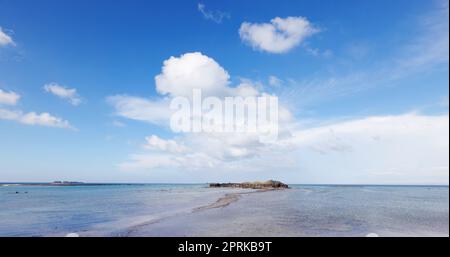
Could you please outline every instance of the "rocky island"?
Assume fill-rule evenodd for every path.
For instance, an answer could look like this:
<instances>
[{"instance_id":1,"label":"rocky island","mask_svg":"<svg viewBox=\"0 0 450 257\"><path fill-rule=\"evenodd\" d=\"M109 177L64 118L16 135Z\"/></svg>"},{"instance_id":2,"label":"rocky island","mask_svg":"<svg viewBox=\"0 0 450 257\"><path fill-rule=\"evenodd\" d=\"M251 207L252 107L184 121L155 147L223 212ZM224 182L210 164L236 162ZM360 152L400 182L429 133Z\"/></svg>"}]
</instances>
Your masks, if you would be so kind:
<instances>
[{"instance_id":1,"label":"rocky island","mask_svg":"<svg viewBox=\"0 0 450 257\"><path fill-rule=\"evenodd\" d=\"M213 183L209 184L209 187L216 188L225 187L236 188L240 188L261 189L285 189L289 188L289 186L279 181L269 180L270 181L266 181L260 182L261 181L254 182L234 183Z\"/></svg>"}]
</instances>

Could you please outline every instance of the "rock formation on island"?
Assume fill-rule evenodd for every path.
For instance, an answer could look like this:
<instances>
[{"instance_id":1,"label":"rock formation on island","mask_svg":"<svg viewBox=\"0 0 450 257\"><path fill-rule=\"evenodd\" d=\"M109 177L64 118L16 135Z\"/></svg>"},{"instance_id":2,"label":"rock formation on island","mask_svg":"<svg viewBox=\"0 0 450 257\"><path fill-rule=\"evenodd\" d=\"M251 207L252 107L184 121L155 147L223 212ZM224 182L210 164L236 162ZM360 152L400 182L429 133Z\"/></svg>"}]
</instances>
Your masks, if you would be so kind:
<instances>
[{"instance_id":1,"label":"rock formation on island","mask_svg":"<svg viewBox=\"0 0 450 257\"><path fill-rule=\"evenodd\" d=\"M208 186L215 188L223 187L240 188L261 189L282 189L289 188L289 186L279 181L269 180L270 181L260 182L254 182L234 183L212 183Z\"/></svg>"}]
</instances>

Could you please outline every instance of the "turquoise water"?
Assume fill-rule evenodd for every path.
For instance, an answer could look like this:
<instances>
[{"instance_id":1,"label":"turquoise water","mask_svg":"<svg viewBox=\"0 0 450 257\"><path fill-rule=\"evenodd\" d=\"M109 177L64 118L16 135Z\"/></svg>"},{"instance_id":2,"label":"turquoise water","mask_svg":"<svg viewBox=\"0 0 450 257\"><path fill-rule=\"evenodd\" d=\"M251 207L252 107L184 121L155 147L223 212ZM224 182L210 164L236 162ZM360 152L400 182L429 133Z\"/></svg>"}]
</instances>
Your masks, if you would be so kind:
<instances>
[{"instance_id":1,"label":"turquoise water","mask_svg":"<svg viewBox=\"0 0 450 257\"><path fill-rule=\"evenodd\" d=\"M242 193L250 190L230 189L210 189L203 185L104 185L98 186L53 187L37 186L14 186L0 187L0 236L63 236L69 233L76 233L82 236L364 236L371 233L383 236L449 236L449 187L367 186L306 186L296 185L288 190L250 193L241 195L240 199L223 208L209 209L199 212L192 212L195 208L213 203L218 199L228 193Z\"/></svg>"}]
</instances>

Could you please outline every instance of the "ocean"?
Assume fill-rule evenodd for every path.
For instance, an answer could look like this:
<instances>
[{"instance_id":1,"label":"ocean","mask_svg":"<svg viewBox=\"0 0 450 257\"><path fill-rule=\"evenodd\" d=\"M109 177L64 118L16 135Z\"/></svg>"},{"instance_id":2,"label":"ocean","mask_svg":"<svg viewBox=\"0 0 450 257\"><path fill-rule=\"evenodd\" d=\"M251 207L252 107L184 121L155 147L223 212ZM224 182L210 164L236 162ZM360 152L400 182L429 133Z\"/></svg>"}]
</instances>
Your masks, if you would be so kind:
<instances>
[{"instance_id":1,"label":"ocean","mask_svg":"<svg viewBox=\"0 0 450 257\"><path fill-rule=\"evenodd\" d=\"M261 192L245 189L209 188L204 184L183 185L179 184L142 184L78 186L29 186L19 185L0 186L0 236L65 236L69 234L83 236L445 236L449 236L449 186L347 186L291 185L291 189Z\"/></svg>"}]
</instances>

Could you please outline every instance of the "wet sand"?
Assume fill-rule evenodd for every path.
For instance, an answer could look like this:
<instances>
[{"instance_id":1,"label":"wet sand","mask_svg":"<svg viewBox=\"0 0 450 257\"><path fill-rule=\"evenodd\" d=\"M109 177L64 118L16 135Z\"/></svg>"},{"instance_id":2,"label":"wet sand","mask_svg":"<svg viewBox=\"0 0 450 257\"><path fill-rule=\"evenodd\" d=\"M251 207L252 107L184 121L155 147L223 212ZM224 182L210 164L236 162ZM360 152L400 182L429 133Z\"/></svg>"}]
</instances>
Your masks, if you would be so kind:
<instances>
[{"instance_id":1,"label":"wet sand","mask_svg":"<svg viewBox=\"0 0 450 257\"><path fill-rule=\"evenodd\" d=\"M283 190L281 189L260 189L262 190L257 190L249 192L233 193L229 193L225 195L226 196L220 198L215 202L211 204L204 206L194 208L192 212L196 212L217 208L222 208L227 206L234 202L238 201L242 195L250 194L255 193L261 193L269 191L278 190Z\"/></svg>"}]
</instances>

